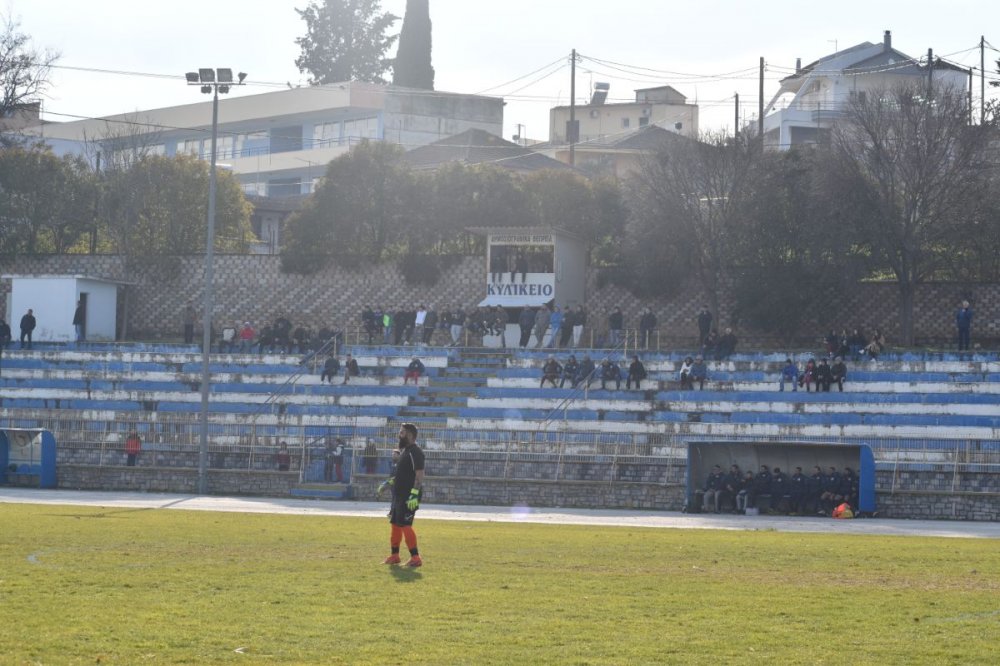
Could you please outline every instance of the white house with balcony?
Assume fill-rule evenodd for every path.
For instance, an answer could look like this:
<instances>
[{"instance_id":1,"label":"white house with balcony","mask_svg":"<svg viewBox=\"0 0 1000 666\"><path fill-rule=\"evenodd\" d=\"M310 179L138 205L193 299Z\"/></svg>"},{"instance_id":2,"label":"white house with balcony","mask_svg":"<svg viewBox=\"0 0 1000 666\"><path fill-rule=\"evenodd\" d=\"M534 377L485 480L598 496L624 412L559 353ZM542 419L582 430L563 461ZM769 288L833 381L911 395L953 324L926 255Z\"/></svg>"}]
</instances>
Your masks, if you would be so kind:
<instances>
[{"instance_id":1,"label":"white house with balcony","mask_svg":"<svg viewBox=\"0 0 1000 666\"><path fill-rule=\"evenodd\" d=\"M781 80L779 91L764 109L771 111L764 116L764 146L771 149L786 150L797 145L812 144L822 140L836 120L841 117L854 96L863 98L874 91L888 90L900 84L918 82L965 92L968 84L968 71L938 59L921 61L893 48L891 32L886 30L881 44L865 42L826 56L804 67L796 66L796 73Z\"/></svg>"}]
</instances>

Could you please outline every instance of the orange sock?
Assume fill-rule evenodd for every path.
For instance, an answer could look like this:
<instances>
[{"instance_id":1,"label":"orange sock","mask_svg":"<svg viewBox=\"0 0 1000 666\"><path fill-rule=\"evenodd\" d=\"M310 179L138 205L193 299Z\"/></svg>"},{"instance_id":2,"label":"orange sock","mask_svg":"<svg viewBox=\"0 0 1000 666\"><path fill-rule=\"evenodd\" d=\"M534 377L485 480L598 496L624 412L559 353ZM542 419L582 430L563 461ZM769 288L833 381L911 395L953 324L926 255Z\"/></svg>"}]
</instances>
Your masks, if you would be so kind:
<instances>
[{"instance_id":1,"label":"orange sock","mask_svg":"<svg viewBox=\"0 0 1000 666\"><path fill-rule=\"evenodd\" d=\"M418 555L417 538L412 527L407 526L401 528L402 534L404 535L407 547L411 555L415 556Z\"/></svg>"},{"instance_id":2,"label":"orange sock","mask_svg":"<svg viewBox=\"0 0 1000 666\"><path fill-rule=\"evenodd\" d=\"M403 540L404 529L396 525L391 525L391 534L390 543L393 554L398 553L401 541Z\"/></svg>"}]
</instances>

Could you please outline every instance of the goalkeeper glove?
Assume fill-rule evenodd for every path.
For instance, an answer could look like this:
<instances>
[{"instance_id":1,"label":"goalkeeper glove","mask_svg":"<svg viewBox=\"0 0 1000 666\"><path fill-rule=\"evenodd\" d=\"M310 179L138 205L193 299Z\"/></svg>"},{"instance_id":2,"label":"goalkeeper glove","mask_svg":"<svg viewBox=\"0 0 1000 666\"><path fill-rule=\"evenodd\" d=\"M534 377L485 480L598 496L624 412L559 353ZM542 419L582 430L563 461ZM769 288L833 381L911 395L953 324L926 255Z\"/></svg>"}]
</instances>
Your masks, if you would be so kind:
<instances>
[{"instance_id":1,"label":"goalkeeper glove","mask_svg":"<svg viewBox=\"0 0 1000 666\"><path fill-rule=\"evenodd\" d=\"M388 479L379 484L376 491L376 497L379 498L383 495L386 489L394 485L394 479Z\"/></svg>"},{"instance_id":2,"label":"goalkeeper glove","mask_svg":"<svg viewBox=\"0 0 1000 666\"><path fill-rule=\"evenodd\" d=\"M406 505L409 510L414 511L419 507L419 503L421 492L419 488L413 488L410 492L409 499L407 500Z\"/></svg>"}]
</instances>

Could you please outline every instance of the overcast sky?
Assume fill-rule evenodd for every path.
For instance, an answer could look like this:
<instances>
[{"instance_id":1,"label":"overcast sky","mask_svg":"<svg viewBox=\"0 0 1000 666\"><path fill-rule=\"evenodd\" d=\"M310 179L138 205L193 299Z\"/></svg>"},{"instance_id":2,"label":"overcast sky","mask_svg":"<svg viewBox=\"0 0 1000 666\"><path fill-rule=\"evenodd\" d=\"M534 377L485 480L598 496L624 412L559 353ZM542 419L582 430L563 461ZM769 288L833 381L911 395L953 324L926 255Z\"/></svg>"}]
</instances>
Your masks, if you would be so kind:
<instances>
[{"instance_id":1,"label":"overcast sky","mask_svg":"<svg viewBox=\"0 0 1000 666\"><path fill-rule=\"evenodd\" d=\"M518 123L526 125L529 138L547 139L549 106L569 103L569 53L574 47L586 58L578 65L577 97L586 100L593 81L610 82L612 100L632 99L634 89L669 83L701 107L701 129L732 128L734 92L739 92L744 109L754 114L757 103L757 66L762 55L767 63L765 102L777 91L777 82L801 57L805 63L863 41L880 42L885 29L893 30L893 46L912 56L925 55L928 48L964 66L979 66L979 35L1000 46L1000 2L989 0L953 0L946 2L879 0L842 0L836 3L730 0L671 1L665 0L430 0L437 90L502 95L507 99L504 134L509 139ZM7 0L7 13L21 20L22 30L32 36L35 47L51 48L62 54L44 108L50 120L69 120L71 116L99 116L200 101L200 94L181 80L79 71L70 68L93 68L178 76L197 67L228 67L249 73L248 86L236 94L266 93L281 85L306 83L293 63L299 51L294 41L306 28L294 10L307 2L282 0ZM382 0L383 8L402 17L406 0ZM987 73L996 71L997 50L987 49ZM507 84L537 69L538 74ZM987 98L1000 91L987 89Z\"/></svg>"}]
</instances>

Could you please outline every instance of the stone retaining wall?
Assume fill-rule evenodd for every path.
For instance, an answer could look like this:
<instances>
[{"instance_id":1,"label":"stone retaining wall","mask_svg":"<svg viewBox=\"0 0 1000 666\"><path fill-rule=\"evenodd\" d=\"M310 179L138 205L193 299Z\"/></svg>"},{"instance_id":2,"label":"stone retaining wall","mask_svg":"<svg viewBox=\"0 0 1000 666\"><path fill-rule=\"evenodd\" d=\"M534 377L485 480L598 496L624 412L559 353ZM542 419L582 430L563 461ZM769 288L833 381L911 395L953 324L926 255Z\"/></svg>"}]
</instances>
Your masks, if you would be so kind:
<instances>
[{"instance_id":1,"label":"stone retaining wall","mask_svg":"<svg viewBox=\"0 0 1000 666\"><path fill-rule=\"evenodd\" d=\"M249 320L259 325L285 313L296 325L302 323L316 330L322 328L358 330L360 312L365 306L396 308L402 305L425 303L440 308L455 302L470 307L485 297L485 259L481 257L446 258L440 281L434 286L407 284L395 261L352 268L335 264L310 276L284 273L277 255L216 255L216 320L221 324ZM166 258L157 265L130 269L121 257L105 255L55 255L38 257L0 257L0 274L80 274L117 280L130 284L127 314L124 299L120 299L119 319L128 318L129 339L178 339L181 335L183 309L190 302L199 310L203 297L203 256ZM953 344L955 309L963 297L972 300L976 313L972 340L994 347L1000 338L1000 284L931 283L917 287L915 330L920 343ZM705 299L697 288L681 289L677 297L642 302L620 286L608 285L599 288L599 270L588 271L587 305L591 326L599 336L605 327L606 315L615 305L622 306L628 327L635 327L642 307L651 305L659 318L663 346L686 344L696 335L695 317ZM880 327L887 332L890 347L898 337L898 301L896 285L865 283L819 300L796 335L799 340L813 342L829 328ZM5 312L10 280L0 280L0 314L15 327L22 313ZM723 293L715 322L721 327L731 324L732 298ZM737 328L744 345L776 345L774 339Z\"/></svg>"}]
</instances>

